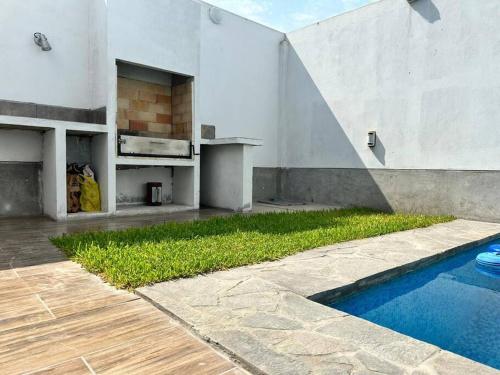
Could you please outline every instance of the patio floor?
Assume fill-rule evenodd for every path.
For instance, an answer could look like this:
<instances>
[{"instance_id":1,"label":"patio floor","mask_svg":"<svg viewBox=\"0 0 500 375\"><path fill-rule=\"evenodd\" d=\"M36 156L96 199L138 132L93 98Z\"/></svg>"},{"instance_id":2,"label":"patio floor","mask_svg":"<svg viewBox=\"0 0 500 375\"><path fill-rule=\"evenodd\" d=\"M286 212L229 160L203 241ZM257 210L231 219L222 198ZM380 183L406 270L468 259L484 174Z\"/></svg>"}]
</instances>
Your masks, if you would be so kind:
<instances>
[{"instance_id":1,"label":"patio floor","mask_svg":"<svg viewBox=\"0 0 500 375\"><path fill-rule=\"evenodd\" d=\"M70 374L98 374L115 373L138 374L223 374L232 375L245 373L228 359L194 336L166 315L134 294L114 289L68 260L48 240L49 236L71 232L94 229L115 229L159 223L168 220L188 220L230 213L216 210L205 210L198 212L186 212L173 215L101 219L63 223L56 223L45 218L0 219L0 374L31 373Z\"/></svg>"}]
</instances>

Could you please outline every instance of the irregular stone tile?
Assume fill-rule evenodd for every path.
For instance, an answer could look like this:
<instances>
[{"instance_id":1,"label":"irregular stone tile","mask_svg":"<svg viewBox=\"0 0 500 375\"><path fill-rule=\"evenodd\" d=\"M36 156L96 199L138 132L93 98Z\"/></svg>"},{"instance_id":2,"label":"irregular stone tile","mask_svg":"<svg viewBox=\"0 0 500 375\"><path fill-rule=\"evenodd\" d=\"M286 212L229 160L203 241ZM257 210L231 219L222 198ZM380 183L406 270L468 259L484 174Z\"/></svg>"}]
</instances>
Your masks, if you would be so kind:
<instances>
[{"instance_id":1,"label":"irregular stone tile","mask_svg":"<svg viewBox=\"0 0 500 375\"><path fill-rule=\"evenodd\" d=\"M436 374L443 375L469 374L494 375L500 374L500 371L473 361L455 354L445 351L441 351L436 355L431 358L411 373L413 375L432 375Z\"/></svg>"},{"instance_id":2,"label":"irregular stone tile","mask_svg":"<svg viewBox=\"0 0 500 375\"><path fill-rule=\"evenodd\" d=\"M312 303L304 297L291 293L283 293L279 305L279 311L282 315L287 316L294 317L304 322L316 322L324 320L346 316L347 314L323 305L316 303Z\"/></svg>"},{"instance_id":3,"label":"irregular stone tile","mask_svg":"<svg viewBox=\"0 0 500 375\"><path fill-rule=\"evenodd\" d=\"M358 349L354 345L350 344L346 341L302 330L298 331L290 332L285 339L275 346L275 350L281 353L305 356L318 356L336 353L354 352Z\"/></svg>"},{"instance_id":4,"label":"irregular stone tile","mask_svg":"<svg viewBox=\"0 0 500 375\"><path fill-rule=\"evenodd\" d=\"M302 325L296 321L278 315L259 312L255 314L250 315L241 320L241 324L244 326L254 328L261 328L273 330L294 330L302 328Z\"/></svg>"},{"instance_id":5,"label":"irregular stone tile","mask_svg":"<svg viewBox=\"0 0 500 375\"><path fill-rule=\"evenodd\" d=\"M331 355L311 356L304 356L303 359L310 367L314 369L314 375L351 375L355 374L372 375L352 354L338 354L336 353Z\"/></svg>"},{"instance_id":6,"label":"irregular stone tile","mask_svg":"<svg viewBox=\"0 0 500 375\"><path fill-rule=\"evenodd\" d=\"M410 338L407 338L407 340L395 341L391 343L381 345L369 351L380 357L399 364L415 367L440 350L433 345Z\"/></svg>"},{"instance_id":7,"label":"irregular stone tile","mask_svg":"<svg viewBox=\"0 0 500 375\"><path fill-rule=\"evenodd\" d=\"M251 309L257 311L275 312L277 310L280 298L278 293L274 292L265 292L261 293L247 294L242 295L238 295L223 297L219 298L219 306L223 307L227 309Z\"/></svg>"},{"instance_id":8,"label":"irregular stone tile","mask_svg":"<svg viewBox=\"0 0 500 375\"><path fill-rule=\"evenodd\" d=\"M271 330L255 328L250 328L246 329L246 332L251 333L254 337L258 337L259 341L264 343L270 347L274 346L287 339L290 333L289 331L283 330Z\"/></svg>"},{"instance_id":9,"label":"irregular stone tile","mask_svg":"<svg viewBox=\"0 0 500 375\"><path fill-rule=\"evenodd\" d=\"M213 341L221 345L232 352L237 353L240 358L249 363L254 367L265 373L272 374L294 374L301 375L311 373L311 369L306 364L299 360L276 352L254 337L247 333L239 330L230 330L226 331L212 332L210 338Z\"/></svg>"},{"instance_id":10,"label":"irregular stone tile","mask_svg":"<svg viewBox=\"0 0 500 375\"><path fill-rule=\"evenodd\" d=\"M197 295L191 298L186 298L186 303L193 307L213 306L217 306L218 304L218 296L213 294L209 295L205 294L200 294L202 295Z\"/></svg>"},{"instance_id":11,"label":"irregular stone tile","mask_svg":"<svg viewBox=\"0 0 500 375\"><path fill-rule=\"evenodd\" d=\"M258 278L251 278L241 282L226 290L221 294L226 297L231 296L243 295L254 293L260 293L263 291L274 291L287 290L283 287Z\"/></svg>"},{"instance_id":12,"label":"irregular stone tile","mask_svg":"<svg viewBox=\"0 0 500 375\"><path fill-rule=\"evenodd\" d=\"M324 326L317 329L318 332L338 338L344 339L375 355L393 362L415 367L427 359L434 353L438 351L437 347L408 337L388 329L363 320L352 316L348 316L339 321Z\"/></svg>"},{"instance_id":13,"label":"irregular stone tile","mask_svg":"<svg viewBox=\"0 0 500 375\"><path fill-rule=\"evenodd\" d=\"M232 272L222 271L215 272L211 274L210 273L210 278L212 278L222 280L235 280L240 281L248 278L251 277L252 271L251 273L250 267L240 267L242 268L237 268L230 271Z\"/></svg>"},{"instance_id":14,"label":"irregular stone tile","mask_svg":"<svg viewBox=\"0 0 500 375\"><path fill-rule=\"evenodd\" d=\"M192 300L198 296L203 295L212 295L216 296L220 293L221 294L226 290L233 288L241 282L240 280L229 280L219 279L208 276L198 276L193 278L175 280L154 285L155 290L159 290L164 295L179 300ZM196 293L192 293L195 289ZM145 288L138 288L141 290Z\"/></svg>"},{"instance_id":15,"label":"irregular stone tile","mask_svg":"<svg viewBox=\"0 0 500 375\"><path fill-rule=\"evenodd\" d=\"M405 369L401 367L395 365L387 361L381 359L365 351L360 351L354 355L364 366L367 369L376 373L382 374L393 375L400 375L405 373Z\"/></svg>"},{"instance_id":16,"label":"irregular stone tile","mask_svg":"<svg viewBox=\"0 0 500 375\"><path fill-rule=\"evenodd\" d=\"M268 271L261 271L258 276L273 283L280 285L302 296L310 296L323 291L337 288L344 285L345 282L333 277L334 276L327 277L320 275L316 275L308 271L305 267L301 272L293 271L291 272L285 269L281 269ZM303 276L307 274L307 278Z\"/></svg>"},{"instance_id":17,"label":"irregular stone tile","mask_svg":"<svg viewBox=\"0 0 500 375\"><path fill-rule=\"evenodd\" d=\"M395 263L391 263L387 261L372 258L367 261L366 258L355 257L357 258L338 258L329 266L330 273L336 275L341 275L345 280L356 281L393 268L398 265ZM316 291L320 293L320 290Z\"/></svg>"}]
</instances>

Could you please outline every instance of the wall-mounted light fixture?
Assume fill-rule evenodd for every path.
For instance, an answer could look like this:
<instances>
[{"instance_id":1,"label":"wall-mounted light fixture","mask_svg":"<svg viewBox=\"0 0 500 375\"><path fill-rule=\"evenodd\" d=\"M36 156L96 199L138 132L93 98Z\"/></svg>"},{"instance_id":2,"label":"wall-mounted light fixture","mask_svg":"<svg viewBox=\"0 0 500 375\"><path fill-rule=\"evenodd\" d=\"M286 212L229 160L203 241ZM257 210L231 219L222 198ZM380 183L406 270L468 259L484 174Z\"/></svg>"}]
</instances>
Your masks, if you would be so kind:
<instances>
[{"instance_id":1,"label":"wall-mounted light fixture","mask_svg":"<svg viewBox=\"0 0 500 375\"><path fill-rule=\"evenodd\" d=\"M372 148L376 146L376 142L377 138L376 131L369 131L368 134L368 143L367 141L368 147Z\"/></svg>"},{"instance_id":2,"label":"wall-mounted light fixture","mask_svg":"<svg viewBox=\"0 0 500 375\"><path fill-rule=\"evenodd\" d=\"M42 51L50 51L52 48L47 39L45 35L39 32L35 32L37 33L34 33L34 43L40 47Z\"/></svg>"},{"instance_id":3,"label":"wall-mounted light fixture","mask_svg":"<svg viewBox=\"0 0 500 375\"><path fill-rule=\"evenodd\" d=\"M219 8L215 7L211 7L209 10L209 17L213 24L219 25L222 21L222 14Z\"/></svg>"}]
</instances>

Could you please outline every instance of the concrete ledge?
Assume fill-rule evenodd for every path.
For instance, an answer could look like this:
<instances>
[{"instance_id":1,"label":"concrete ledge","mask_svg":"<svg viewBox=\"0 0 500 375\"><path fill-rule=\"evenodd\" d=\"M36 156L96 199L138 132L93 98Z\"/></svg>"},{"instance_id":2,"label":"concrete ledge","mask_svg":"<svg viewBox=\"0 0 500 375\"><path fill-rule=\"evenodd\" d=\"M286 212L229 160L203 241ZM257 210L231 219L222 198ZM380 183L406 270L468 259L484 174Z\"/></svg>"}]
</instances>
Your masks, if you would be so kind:
<instances>
[{"instance_id":1,"label":"concrete ledge","mask_svg":"<svg viewBox=\"0 0 500 375\"><path fill-rule=\"evenodd\" d=\"M65 121L51 120L35 118L10 116L0 115L0 128L3 127L8 128L45 130L52 129L65 129L75 134L79 133L86 134L99 134L108 132L108 127L103 125L88 123Z\"/></svg>"},{"instance_id":2,"label":"concrete ledge","mask_svg":"<svg viewBox=\"0 0 500 375\"><path fill-rule=\"evenodd\" d=\"M228 145L237 144L242 145L259 146L263 146L263 141L259 139L248 138L238 137L228 137L230 138L207 139L201 139L201 145Z\"/></svg>"},{"instance_id":3,"label":"concrete ledge","mask_svg":"<svg viewBox=\"0 0 500 375\"><path fill-rule=\"evenodd\" d=\"M88 109L65 107L40 104L35 103L0 100L0 115L20 117L25 117L63 121L87 123L100 124L106 124L106 108L104 107L96 109Z\"/></svg>"}]
</instances>

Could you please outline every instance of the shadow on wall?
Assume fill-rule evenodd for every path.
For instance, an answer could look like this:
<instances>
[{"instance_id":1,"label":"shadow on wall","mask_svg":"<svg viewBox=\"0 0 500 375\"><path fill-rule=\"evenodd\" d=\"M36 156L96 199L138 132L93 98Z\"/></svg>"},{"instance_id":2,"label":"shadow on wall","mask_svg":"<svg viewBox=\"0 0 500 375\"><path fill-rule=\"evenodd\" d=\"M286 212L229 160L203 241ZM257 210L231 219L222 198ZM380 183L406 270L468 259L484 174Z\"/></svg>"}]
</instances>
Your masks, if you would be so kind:
<instances>
[{"instance_id":1,"label":"shadow on wall","mask_svg":"<svg viewBox=\"0 0 500 375\"><path fill-rule=\"evenodd\" d=\"M327 102L295 50L290 46L288 60L286 129L287 144L296 146L289 147L285 156L288 165L304 165L303 161L306 160L314 165L325 165L325 151L330 150L335 153L339 165L349 165L349 169L335 168L293 168L283 170L280 177L280 185L276 191L281 191L281 197L288 200L324 203L345 207L368 207L388 211L393 210L383 193L364 164L339 122L331 107ZM385 149L381 141L373 151L382 164L385 164ZM307 100L303 99L307 94Z\"/></svg>"},{"instance_id":2,"label":"shadow on wall","mask_svg":"<svg viewBox=\"0 0 500 375\"><path fill-rule=\"evenodd\" d=\"M433 23L441 19L441 16L439 10L433 2L432 0L418 0L410 5L411 7L430 23Z\"/></svg>"},{"instance_id":3,"label":"shadow on wall","mask_svg":"<svg viewBox=\"0 0 500 375\"><path fill-rule=\"evenodd\" d=\"M371 150L379 162L384 166L386 165L385 158L386 150L384 145L379 135L377 133L377 138L375 147L371 148Z\"/></svg>"}]
</instances>

